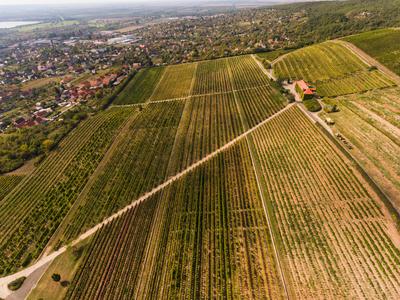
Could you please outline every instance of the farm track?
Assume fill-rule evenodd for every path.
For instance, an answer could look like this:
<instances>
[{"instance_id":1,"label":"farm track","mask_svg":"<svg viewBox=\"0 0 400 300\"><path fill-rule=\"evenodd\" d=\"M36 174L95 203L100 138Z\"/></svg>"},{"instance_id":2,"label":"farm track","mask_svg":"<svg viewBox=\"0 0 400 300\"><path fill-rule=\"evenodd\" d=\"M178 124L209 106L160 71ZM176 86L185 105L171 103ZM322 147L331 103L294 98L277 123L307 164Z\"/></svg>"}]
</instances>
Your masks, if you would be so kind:
<instances>
[{"instance_id":1,"label":"farm track","mask_svg":"<svg viewBox=\"0 0 400 300\"><path fill-rule=\"evenodd\" d=\"M5 297L10 294L10 292L7 287L8 283L20 277L29 275L34 271L66 251L67 247L76 245L81 241L92 235L102 228L104 225L108 224L122 215L126 212L149 198L165 188L175 181L189 173L199 166L208 161L220 153L226 150L266 123L278 116L296 104L293 103L287 106L280 111L269 117L262 122L243 133L221 147L190 166L184 170L170 178L162 184L158 186L131 203L131 204L120 210L97 225L82 234L76 239L68 245L63 247L56 251L40 259L33 265L19 272L2 278L0 278L0 297Z\"/></svg>"},{"instance_id":2,"label":"farm track","mask_svg":"<svg viewBox=\"0 0 400 300\"><path fill-rule=\"evenodd\" d=\"M341 40L336 40L333 42L338 43L343 45L352 52L365 62L366 64L370 65L375 66L382 72L388 76L393 80L394 80L397 85L400 85L400 76L395 73L382 64L378 61L356 46L353 44L349 42Z\"/></svg>"}]
</instances>

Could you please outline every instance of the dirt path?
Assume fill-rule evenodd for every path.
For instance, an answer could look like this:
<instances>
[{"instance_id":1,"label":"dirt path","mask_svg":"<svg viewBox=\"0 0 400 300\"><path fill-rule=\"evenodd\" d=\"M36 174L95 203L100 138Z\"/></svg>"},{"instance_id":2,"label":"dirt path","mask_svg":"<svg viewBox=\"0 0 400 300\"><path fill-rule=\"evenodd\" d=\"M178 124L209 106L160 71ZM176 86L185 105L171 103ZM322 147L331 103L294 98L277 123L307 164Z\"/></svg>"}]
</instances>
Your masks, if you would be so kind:
<instances>
[{"instance_id":1,"label":"dirt path","mask_svg":"<svg viewBox=\"0 0 400 300\"><path fill-rule=\"evenodd\" d=\"M266 75L271 79L275 81L278 79L273 75L273 71L272 68L269 70L265 69L264 65L256 58L254 54L251 55L251 56L265 75ZM271 65L272 67L272 64Z\"/></svg>"},{"instance_id":2,"label":"dirt path","mask_svg":"<svg viewBox=\"0 0 400 300\"><path fill-rule=\"evenodd\" d=\"M382 64L378 61L353 44L349 42L341 40L334 40L334 42L342 44L344 46L356 55L363 61L368 65L372 66L376 66L380 71L386 75L391 79L398 85L400 85L400 76L395 73Z\"/></svg>"},{"instance_id":3,"label":"dirt path","mask_svg":"<svg viewBox=\"0 0 400 300\"><path fill-rule=\"evenodd\" d=\"M121 216L129 210L135 207L177 180L195 169L204 163L208 161L235 144L236 143L285 111L291 108L296 103L292 103L280 111L269 117L262 122L241 134L220 148L206 156L183 171L171 177L166 181L149 192L145 194L127 206L106 219L81 235L75 240L68 245L61 248L54 252L53 252L48 255L43 257L33 265L14 274L1 278L0 279L0 297L4 298L10 295L11 291L7 288L7 284L14 280L23 276L27 277L41 267L52 261L67 250L67 247L73 246L99 231L104 226Z\"/></svg>"}]
</instances>

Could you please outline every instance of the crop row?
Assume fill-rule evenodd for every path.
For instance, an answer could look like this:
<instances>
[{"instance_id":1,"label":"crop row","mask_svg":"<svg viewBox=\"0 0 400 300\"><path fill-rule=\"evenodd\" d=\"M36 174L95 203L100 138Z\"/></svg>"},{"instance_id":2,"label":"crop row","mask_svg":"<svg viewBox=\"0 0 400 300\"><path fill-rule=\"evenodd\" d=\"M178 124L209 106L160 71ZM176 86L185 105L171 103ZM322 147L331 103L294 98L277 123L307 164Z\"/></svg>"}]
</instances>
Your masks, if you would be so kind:
<instances>
[{"instance_id":1,"label":"crop row","mask_svg":"<svg viewBox=\"0 0 400 300\"><path fill-rule=\"evenodd\" d=\"M263 298L278 299L283 298L283 290L277 270L267 224L256 184L246 143L242 142L204 164L125 215L104 228L95 238L87 254L68 291L68 299L92 299L96 298L109 299L192 299L235 298L258 299Z\"/></svg>"},{"instance_id":2,"label":"crop row","mask_svg":"<svg viewBox=\"0 0 400 300\"><path fill-rule=\"evenodd\" d=\"M169 103L148 104L144 109L129 125L126 129L122 131L109 154L98 167L92 179L87 185L58 232L57 239L53 241L57 247L64 242L77 237L81 233L100 222L105 218L134 201L142 195L166 180L166 173L179 123L184 105L184 101L176 101Z\"/></svg>"},{"instance_id":3,"label":"crop row","mask_svg":"<svg viewBox=\"0 0 400 300\"><path fill-rule=\"evenodd\" d=\"M23 179L23 176L11 175L7 175L3 176L0 176L0 203L4 197L14 188L15 188L18 183Z\"/></svg>"},{"instance_id":4,"label":"crop row","mask_svg":"<svg viewBox=\"0 0 400 300\"><path fill-rule=\"evenodd\" d=\"M229 71L231 76L232 84L233 88L237 90L242 89L252 88L266 85L270 84L268 76L265 75L257 64L251 56L240 56L236 57L228 58Z\"/></svg>"},{"instance_id":5,"label":"crop row","mask_svg":"<svg viewBox=\"0 0 400 300\"><path fill-rule=\"evenodd\" d=\"M400 252L393 241L398 241L398 234L393 221L380 200L369 186L351 165L347 159L309 120L296 106L282 114L255 132L254 138L263 175L268 202L272 209L275 226L280 237L281 250L286 272L291 283L291 289L297 299L333 298L368 298L375 299L390 298L395 299L400 293Z\"/></svg>"},{"instance_id":6,"label":"crop row","mask_svg":"<svg viewBox=\"0 0 400 300\"><path fill-rule=\"evenodd\" d=\"M165 70L164 67L156 67L152 68L148 68L140 70L131 80L124 89L118 96L113 103L117 105L132 104L141 103L145 102L149 99L158 83L162 75Z\"/></svg>"},{"instance_id":7,"label":"crop row","mask_svg":"<svg viewBox=\"0 0 400 300\"><path fill-rule=\"evenodd\" d=\"M171 99L188 97L190 95L193 78L195 75L197 63L192 63L190 64L186 64L174 65L168 66L165 70L150 99L152 101Z\"/></svg>"},{"instance_id":8,"label":"crop row","mask_svg":"<svg viewBox=\"0 0 400 300\"><path fill-rule=\"evenodd\" d=\"M24 178L20 184L0 203L0 274L5 274L14 271L20 267L28 265L32 260L38 257L48 241L59 225L112 142L115 134L131 113L132 109L113 109L97 115L84 122L76 129L60 144L59 148L51 153L32 174Z\"/></svg>"},{"instance_id":9,"label":"crop row","mask_svg":"<svg viewBox=\"0 0 400 300\"><path fill-rule=\"evenodd\" d=\"M196 73L196 77L193 90L193 95L227 92L232 91L232 87L229 75L227 71L228 66L227 63L227 59L218 59L209 61L199 62Z\"/></svg>"},{"instance_id":10,"label":"crop row","mask_svg":"<svg viewBox=\"0 0 400 300\"><path fill-rule=\"evenodd\" d=\"M324 96L336 96L349 94L362 92L370 90L384 88L389 87L394 85L394 82L392 81L379 71L375 70L370 72L367 71L359 72L343 78L328 80L322 82L318 81L316 83L317 90L319 95Z\"/></svg>"},{"instance_id":11,"label":"crop row","mask_svg":"<svg viewBox=\"0 0 400 300\"><path fill-rule=\"evenodd\" d=\"M334 42L326 42L321 44L310 46L290 53L277 63L274 67L274 71L277 77L283 79L288 78L294 80L303 79L311 83L320 80L324 80L342 77L352 73L367 69L367 66L361 60L342 45Z\"/></svg>"}]
</instances>

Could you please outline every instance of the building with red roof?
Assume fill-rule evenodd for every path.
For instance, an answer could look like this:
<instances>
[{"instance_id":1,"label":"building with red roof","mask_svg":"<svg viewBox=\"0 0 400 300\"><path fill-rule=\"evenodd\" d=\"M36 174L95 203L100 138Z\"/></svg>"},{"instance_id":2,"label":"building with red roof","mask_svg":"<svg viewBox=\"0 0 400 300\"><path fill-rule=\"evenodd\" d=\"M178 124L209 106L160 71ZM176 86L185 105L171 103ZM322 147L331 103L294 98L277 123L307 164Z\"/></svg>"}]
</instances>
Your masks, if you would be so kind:
<instances>
[{"instance_id":1,"label":"building with red roof","mask_svg":"<svg viewBox=\"0 0 400 300\"><path fill-rule=\"evenodd\" d=\"M298 80L300 81L296 81L295 86L296 90L300 95L303 100L305 100L310 99L314 97L316 93L316 88L310 85L303 80Z\"/></svg>"}]
</instances>

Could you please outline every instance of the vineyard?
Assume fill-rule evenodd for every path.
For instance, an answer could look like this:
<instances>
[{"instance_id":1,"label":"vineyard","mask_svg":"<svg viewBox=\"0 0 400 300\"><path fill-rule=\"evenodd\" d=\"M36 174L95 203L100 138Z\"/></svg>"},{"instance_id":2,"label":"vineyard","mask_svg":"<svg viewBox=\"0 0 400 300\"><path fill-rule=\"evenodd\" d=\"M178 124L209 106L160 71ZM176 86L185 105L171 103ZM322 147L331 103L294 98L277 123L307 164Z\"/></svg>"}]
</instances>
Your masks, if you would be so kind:
<instances>
[{"instance_id":1,"label":"vineyard","mask_svg":"<svg viewBox=\"0 0 400 300\"><path fill-rule=\"evenodd\" d=\"M220 59L216 60L202 62L199 62L196 73L196 79L194 85L193 91L193 95L205 94L212 93L220 93L225 92L232 91L231 81L229 75L227 71L228 66L227 63L227 59Z\"/></svg>"},{"instance_id":2,"label":"vineyard","mask_svg":"<svg viewBox=\"0 0 400 300\"><path fill-rule=\"evenodd\" d=\"M390 215L380 200L364 179L353 168L346 158L309 120L298 108L294 107L272 120L253 134L265 185L265 190L281 245L281 256L285 266L286 277L292 282L291 289L296 299L333 299L354 298L369 299L396 298L400 292L399 248L400 236Z\"/></svg>"},{"instance_id":3,"label":"vineyard","mask_svg":"<svg viewBox=\"0 0 400 300\"><path fill-rule=\"evenodd\" d=\"M189 96L191 92L191 88L193 79L195 75L197 64L183 64L177 65L168 66L165 70L150 99L152 101L180 98L184 98Z\"/></svg>"},{"instance_id":4,"label":"vineyard","mask_svg":"<svg viewBox=\"0 0 400 300\"><path fill-rule=\"evenodd\" d=\"M76 204L58 231L57 238L53 238L53 245L58 246L62 243L76 237L81 233L100 222L106 217L129 204L143 194L165 181L167 169L177 129L184 105L184 101L175 101L171 103L150 103L139 115L134 117L123 132L119 136L113 147L109 157L105 158L96 170L96 174L87 185L76 202Z\"/></svg>"},{"instance_id":5,"label":"vineyard","mask_svg":"<svg viewBox=\"0 0 400 300\"><path fill-rule=\"evenodd\" d=\"M364 51L397 74L400 75L400 60L399 56L400 46L400 30L396 29L383 29L379 30L367 32L357 35L350 36L343 39L352 43Z\"/></svg>"},{"instance_id":6,"label":"vineyard","mask_svg":"<svg viewBox=\"0 0 400 300\"><path fill-rule=\"evenodd\" d=\"M395 84L381 72L377 70L368 70L368 66L343 45L337 42L326 42L321 44L310 46L290 53L274 65L274 71L277 77L283 79L299 80L303 79L313 84L317 87L317 93L322 96L336 96L393 86Z\"/></svg>"},{"instance_id":7,"label":"vineyard","mask_svg":"<svg viewBox=\"0 0 400 300\"><path fill-rule=\"evenodd\" d=\"M112 142L115 134L131 113L131 109L112 109L87 120L67 137L56 150L51 153L31 175L25 177L18 186L9 193L0 203L0 274L9 273L27 265L34 259L38 257L49 239L57 228Z\"/></svg>"},{"instance_id":8,"label":"vineyard","mask_svg":"<svg viewBox=\"0 0 400 300\"><path fill-rule=\"evenodd\" d=\"M142 103L147 101L150 97L154 89L158 83L164 71L164 67L159 67L155 68L148 68L140 70L133 78L128 84L123 91L119 94L117 98L113 103L117 105L132 104Z\"/></svg>"},{"instance_id":9,"label":"vineyard","mask_svg":"<svg viewBox=\"0 0 400 300\"><path fill-rule=\"evenodd\" d=\"M8 176L0 176L0 203L11 190L16 187L16 186L23 178L23 176L10 175Z\"/></svg>"},{"instance_id":10,"label":"vineyard","mask_svg":"<svg viewBox=\"0 0 400 300\"><path fill-rule=\"evenodd\" d=\"M69 290L67 299L92 299L96 298L109 299L113 298L124 299L146 298L153 299L174 299L178 297L184 299L240 298L253 299L267 298L274 299L283 298L283 288L276 268L275 259L261 201L258 192L246 143L239 143L189 174L166 189L102 230L96 237L86 257Z\"/></svg>"},{"instance_id":11,"label":"vineyard","mask_svg":"<svg viewBox=\"0 0 400 300\"><path fill-rule=\"evenodd\" d=\"M400 209L400 129L400 123L398 119L398 113L400 110L400 100L398 96L398 89L377 93L377 92L332 100L328 100L327 104L337 104L341 111L328 116L335 121L334 130L345 136L355 147L353 153L364 167L382 187L390 197L397 208Z\"/></svg>"}]
</instances>

